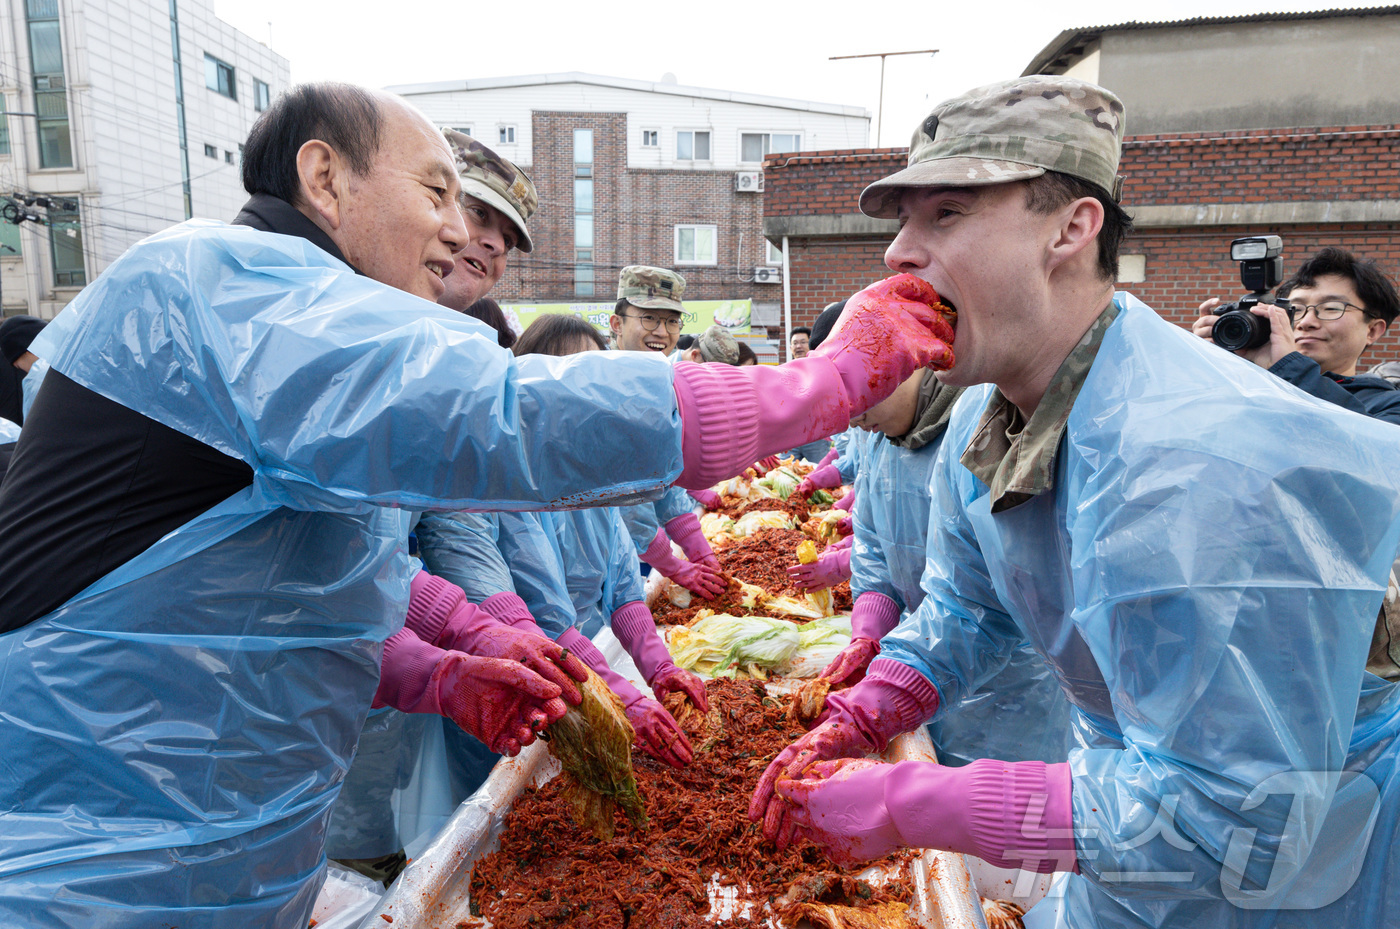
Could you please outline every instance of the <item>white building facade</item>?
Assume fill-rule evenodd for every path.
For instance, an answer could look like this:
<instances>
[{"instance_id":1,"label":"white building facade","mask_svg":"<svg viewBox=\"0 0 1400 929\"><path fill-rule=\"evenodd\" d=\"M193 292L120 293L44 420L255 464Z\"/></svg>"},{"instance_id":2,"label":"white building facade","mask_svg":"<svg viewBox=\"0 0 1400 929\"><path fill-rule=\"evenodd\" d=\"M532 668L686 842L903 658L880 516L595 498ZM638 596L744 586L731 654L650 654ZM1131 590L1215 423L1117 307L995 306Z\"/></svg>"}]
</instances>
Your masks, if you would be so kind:
<instances>
[{"instance_id":1,"label":"white building facade","mask_svg":"<svg viewBox=\"0 0 1400 929\"><path fill-rule=\"evenodd\" d=\"M528 170L531 165L536 141L532 136L532 111L619 112L627 114L627 164L628 169L757 170L768 152L856 148L868 145L870 115L864 108L686 86L668 81L650 82L573 72L401 85L386 88L408 98L432 120L461 129Z\"/></svg>"},{"instance_id":2,"label":"white building facade","mask_svg":"<svg viewBox=\"0 0 1400 929\"><path fill-rule=\"evenodd\" d=\"M5 107L0 153L0 310L50 318L138 239L191 217L230 220L246 197L242 189L240 146L256 117L289 82L288 60L214 16L212 0L0 0L0 91Z\"/></svg>"}]
</instances>

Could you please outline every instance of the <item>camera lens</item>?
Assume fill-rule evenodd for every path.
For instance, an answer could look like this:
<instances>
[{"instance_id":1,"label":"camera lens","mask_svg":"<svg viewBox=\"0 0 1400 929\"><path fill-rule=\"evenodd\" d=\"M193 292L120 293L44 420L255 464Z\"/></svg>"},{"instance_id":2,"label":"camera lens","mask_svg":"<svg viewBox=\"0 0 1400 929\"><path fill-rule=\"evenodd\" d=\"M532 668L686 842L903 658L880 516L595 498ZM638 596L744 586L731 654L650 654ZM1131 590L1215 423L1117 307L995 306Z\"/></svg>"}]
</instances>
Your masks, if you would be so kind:
<instances>
[{"instance_id":1,"label":"camera lens","mask_svg":"<svg viewBox=\"0 0 1400 929\"><path fill-rule=\"evenodd\" d=\"M1236 351L1260 347L1269 341L1270 330L1267 318L1257 316L1247 311L1236 310L1221 315L1212 329L1212 340L1221 347L1229 351Z\"/></svg>"}]
</instances>

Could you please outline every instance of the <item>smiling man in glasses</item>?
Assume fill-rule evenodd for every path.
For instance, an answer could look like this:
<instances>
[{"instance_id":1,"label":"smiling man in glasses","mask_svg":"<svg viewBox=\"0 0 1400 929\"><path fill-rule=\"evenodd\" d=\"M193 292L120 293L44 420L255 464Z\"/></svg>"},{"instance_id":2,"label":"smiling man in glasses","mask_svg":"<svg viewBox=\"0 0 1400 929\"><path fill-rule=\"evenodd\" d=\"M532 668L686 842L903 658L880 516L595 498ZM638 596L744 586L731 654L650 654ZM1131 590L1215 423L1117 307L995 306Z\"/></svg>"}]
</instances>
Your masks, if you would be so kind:
<instances>
[{"instance_id":1,"label":"smiling man in glasses","mask_svg":"<svg viewBox=\"0 0 1400 929\"><path fill-rule=\"evenodd\" d=\"M1270 318L1271 342L1261 347L1236 353L1310 394L1356 412L1400 424L1400 389L1378 376L1356 374L1358 361L1367 348L1382 336L1400 311L1400 298L1391 282L1373 261L1362 259L1343 249L1328 246L1309 259L1278 289L1280 306L1258 305L1253 312ZM1222 301L1213 297L1200 305L1202 315L1193 325L1193 333L1208 340L1217 317L1213 311Z\"/></svg>"},{"instance_id":2,"label":"smiling man in glasses","mask_svg":"<svg viewBox=\"0 0 1400 929\"><path fill-rule=\"evenodd\" d=\"M610 320L610 328L615 348L624 351L646 351L669 355L676 347L682 325L683 306L681 300L685 287L685 279L674 271L655 267L634 265L623 268L620 274L616 308Z\"/></svg>"}]
</instances>

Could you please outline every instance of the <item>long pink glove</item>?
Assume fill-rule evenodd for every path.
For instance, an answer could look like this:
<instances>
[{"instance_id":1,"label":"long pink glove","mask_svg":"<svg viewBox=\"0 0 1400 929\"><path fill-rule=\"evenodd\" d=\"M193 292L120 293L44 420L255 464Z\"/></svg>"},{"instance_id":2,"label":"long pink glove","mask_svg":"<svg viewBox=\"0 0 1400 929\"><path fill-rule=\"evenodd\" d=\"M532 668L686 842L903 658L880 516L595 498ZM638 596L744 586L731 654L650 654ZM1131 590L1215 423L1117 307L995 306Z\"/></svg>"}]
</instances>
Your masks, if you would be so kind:
<instances>
[{"instance_id":1,"label":"long pink glove","mask_svg":"<svg viewBox=\"0 0 1400 929\"><path fill-rule=\"evenodd\" d=\"M612 614L611 621L612 630L658 698L666 693L679 691L687 695L693 704L703 712L708 710L708 701L704 684L699 677L678 667L674 662L658 631L652 613L642 601L626 603Z\"/></svg>"},{"instance_id":2,"label":"long pink glove","mask_svg":"<svg viewBox=\"0 0 1400 929\"><path fill-rule=\"evenodd\" d=\"M826 718L821 724L782 750L764 772L755 791L748 813L752 821L763 820L765 836L775 840L783 823L787 806L772 797L774 784L780 775L795 779L811 762L841 757L853 757L883 751L893 736L913 729L934 715L939 705L938 692L931 682L909 666L885 659L873 662L865 679L850 689L829 695L826 702Z\"/></svg>"},{"instance_id":3,"label":"long pink glove","mask_svg":"<svg viewBox=\"0 0 1400 929\"><path fill-rule=\"evenodd\" d=\"M726 584L716 568L684 560L676 556L671 549L670 539L664 528L658 531L652 542L640 556L640 560L645 562L668 578L705 599L712 599L725 589Z\"/></svg>"},{"instance_id":4,"label":"long pink glove","mask_svg":"<svg viewBox=\"0 0 1400 929\"><path fill-rule=\"evenodd\" d=\"M852 490L844 495L833 504L833 509L838 509L847 512L852 512L852 508L855 502L856 493Z\"/></svg>"},{"instance_id":5,"label":"long pink glove","mask_svg":"<svg viewBox=\"0 0 1400 929\"><path fill-rule=\"evenodd\" d=\"M411 582L411 598L405 626L425 641L442 648L481 657L518 661L559 687L563 698L569 705L578 705L583 698L577 683L586 680L585 665L548 637L530 620L528 628L508 599L495 601L492 607L514 617L516 625L508 625L486 610L468 603L461 588L425 571L420 571Z\"/></svg>"},{"instance_id":6,"label":"long pink glove","mask_svg":"<svg viewBox=\"0 0 1400 929\"><path fill-rule=\"evenodd\" d=\"M1073 825L1071 774L1068 763L1049 765L1036 761L1009 763L985 758L955 769L929 762L908 761L895 764L847 758L814 762L797 778L778 778L777 796L788 805L788 827L776 842L781 850L795 834L825 846L834 859L851 863L880 857L902 847L933 848L974 855L992 864L1042 873L1077 870Z\"/></svg>"},{"instance_id":7,"label":"long pink glove","mask_svg":"<svg viewBox=\"0 0 1400 929\"><path fill-rule=\"evenodd\" d=\"M818 469L834 463L840 455L839 449L834 444L817 464Z\"/></svg>"},{"instance_id":8,"label":"long pink glove","mask_svg":"<svg viewBox=\"0 0 1400 929\"><path fill-rule=\"evenodd\" d=\"M860 682L869 664L880 651L880 639L898 624L901 612L899 605L889 597L874 591L865 591L856 599L852 612L852 637L850 643L822 672L820 676L828 679L834 684Z\"/></svg>"},{"instance_id":9,"label":"long pink glove","mask_svg":"<svg viewBox=\"0 0 1400 929\"><path fill-rule=\"evenodd\" d=\"M804 590L820 589L834 586L851 577L850 561L851 555L850 546L836 548L829 545L819 556L816 562L788 566L786 570L790 580L797 588Z\"/></svg>"},{"instance_id":10,"label":"long pink glove","mask_svg":"<svg viewBox=\"0 0 1400 929\"><path fill-rule=\"evenodd\" d=\"M712 490L708 489L695 489L686 491L691 497L707 509L711 510L719 508L722 504L722 499L720 495Z\"/></svg>"},{"instance_id":11,"label":"long pink glove","mask_svg":"<svg viewBox=\"0 0 1400 929\"><path fill-rule=\"evenodd\" d=\"M792 494L801 500L805 500L818 490L839 487L842 482L840 474L834 465L826 464L816 468L800 481Z\"/></svg>"},{"instance_id":12,"label":"long pink glove","mask_svg":"<svg viewBox=\"0 0 1400 929\"><path fill-rule=\"evenodd\" d=\"M710 544L703 534L698 517L693 513L685 513L666 522L664 528L667 535L678 545L692 563L704 564L718 571L720 567L718 560Z\"/></svg>"},{"instance_id":13,"label":"long pink glove","mask_svg":"<svg viewBox=\"0 0 1400 929\"><path fill-rule=\"evenodd\" d=\"M687 488L708 487L734 475L767 452L791 448L841 431L849 427L849 421L886 397L921 366L945 370L953 365L953 326L934 306L939 297L930 284L905 273L878 283L849 299L837 327L811 355L776 366L731 366L681 362L674 367L674 385L682 423L684 470L676 483Z\"/></svg>"},{"instance_id":14,"label":"long pink glove","mask_svg":"<svg viewBox=\"0 0 1400 929\"><path fill-rule=\"evenodd\" d=\"M446 716L497 753L512 755L535 740L536 731L562 717L567 709L560 697L560 688L518 662L492 658L482 658L442 649L421 640L411 629L403 628L385 642L381 664L381 678L372 706L389 706L407 713L428 713Z\"/></svg>"},{"instance_id":15,"label":"long pink glove","mask_svg":"<svg viewBox=\"0 0 1400 929\"><path fill-rule=\"evenodd\" d=\"M627 718L634 728L637 742L646 752L664 763L677 768L686 767L693 759L693 750L686 736L674 719L657 700L645 696L633 685L609 666L605 658L589 640L575 629L571 628L560 637L559 642L581 657L604 681L623 703Z\"/></svg>"}]
</instances>

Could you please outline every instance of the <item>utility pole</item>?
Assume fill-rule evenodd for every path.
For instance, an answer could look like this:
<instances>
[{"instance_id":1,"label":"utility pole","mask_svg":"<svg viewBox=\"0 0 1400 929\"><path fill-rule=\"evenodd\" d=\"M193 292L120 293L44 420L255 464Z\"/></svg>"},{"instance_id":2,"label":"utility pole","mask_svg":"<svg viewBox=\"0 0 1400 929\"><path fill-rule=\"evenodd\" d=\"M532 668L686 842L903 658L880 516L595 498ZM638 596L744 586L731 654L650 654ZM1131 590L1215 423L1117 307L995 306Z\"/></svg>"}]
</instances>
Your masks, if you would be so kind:
<instances>
[{"instance_id":1,"label":"utility pole","mask_svg":"<svg viewBox=\"0 0 1400 929\"><path fill-rule=\"evenodd\" d=\"M938 48L930 50L921 50L875 53L857 55L831 56L828 60L840 60L879 57L881 62L879 101L877 109L877 130L876 134L875 147L880 147L880 140L883 130L883 96L885 61L887 57L892 56L919 54L938 54Z\"/></svg>"}]
</instances>

